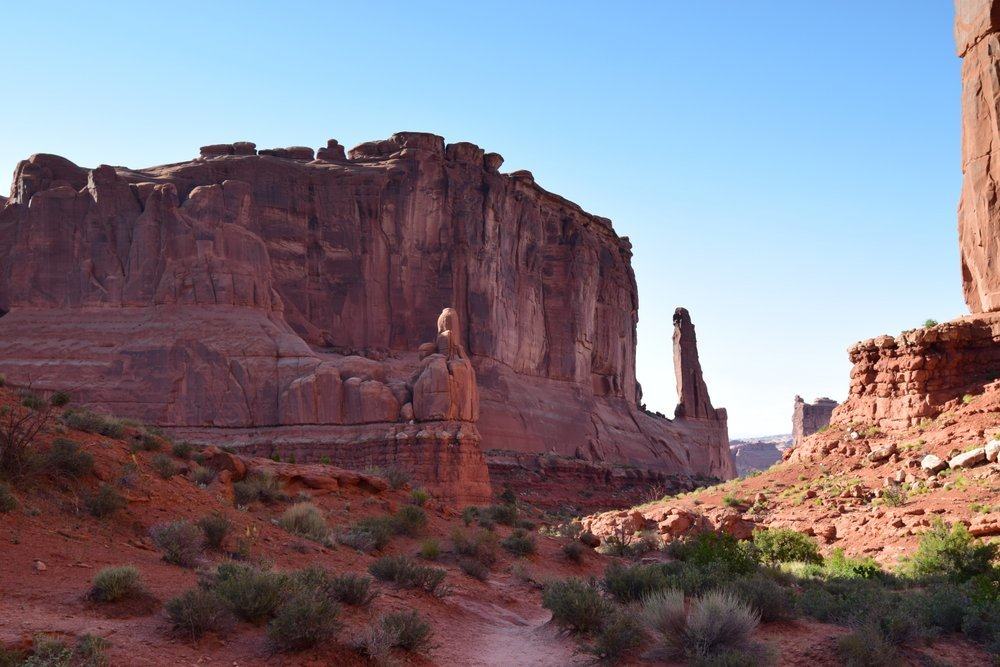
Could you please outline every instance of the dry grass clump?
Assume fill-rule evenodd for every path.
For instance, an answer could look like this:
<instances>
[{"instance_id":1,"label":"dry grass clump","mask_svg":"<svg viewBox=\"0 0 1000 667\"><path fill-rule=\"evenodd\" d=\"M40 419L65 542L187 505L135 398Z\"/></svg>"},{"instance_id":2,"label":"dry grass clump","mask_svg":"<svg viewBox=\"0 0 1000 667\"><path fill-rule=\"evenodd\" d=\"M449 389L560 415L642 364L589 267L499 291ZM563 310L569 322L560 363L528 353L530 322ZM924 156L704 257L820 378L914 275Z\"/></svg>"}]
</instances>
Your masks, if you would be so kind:
<instances>
[{"instance_id":1,"label":"dry grass clump","mask_svg":"<svg viewBox=\"0 0 1000 667\"><path fill-rule=\"evenodd\" d=\"M93 583L88 595L92 601L107 603L137 597L145 592L139 571L135 566L121 566L101 569L94 578Z\"/></svg>"}]
</instances>

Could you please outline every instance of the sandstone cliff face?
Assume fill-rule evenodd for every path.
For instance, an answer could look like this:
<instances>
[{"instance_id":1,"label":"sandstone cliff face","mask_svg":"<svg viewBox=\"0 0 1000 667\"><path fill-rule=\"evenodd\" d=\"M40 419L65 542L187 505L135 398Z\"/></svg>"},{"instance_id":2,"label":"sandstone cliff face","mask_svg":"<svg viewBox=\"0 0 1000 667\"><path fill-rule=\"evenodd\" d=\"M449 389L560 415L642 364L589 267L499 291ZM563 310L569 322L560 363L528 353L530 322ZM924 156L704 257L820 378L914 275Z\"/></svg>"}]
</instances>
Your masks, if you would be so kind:
<instances>
[{"instance_id":1,"label":"sandstone cliff face","mask_svg":"<svg viewBox=\"0 0 1000 667\"><path fill-rule=\"evenodd\" d=\"M792 446L797 446L801 444L804 438L816 432L829 424L834 410L838 406L837 402L825 397L818 398L814 403L807 403L799 396L795 396L792 423Z\"/></svg>"},{"instance_id":2,"label":"sandstone cliff face","mask_svg":"<svg viewBox=\"0 0 1000 667\"><path fill-rule=\"evenodd\" d=\"M962 159L963 183L959 209L959 227L963 288L967 304L973 313L1000 311L1000 273L996 261L1000 248L1000 205L997 200L996 185L1000 177L1000 159L996 152L1000 149L996 138L1000 132L1000 11L1000 0L956 0L955 36L958 55L962 57Z\"/></svg>"},{"instance_id":3,"label":"sandstone cliff face","mask_svg":"<svg viewBox=\"0 0 1000 667\"><path fill-rule=\"evenodd\" d=\"M670 421L640 411L634 359L637 300L629 240L616 236L610 223L537 186L529 173L499 174L502 158L467 143L448 144L433 134L403 133L345 151L335 140L317 152L301 147L258 151L250 142L205 147L197 160L138 171L104 166L89 171L57 156L37 155L19 164L9 200L0 203L0 310L0 370L12 379L75 389L96 406L167 427L230 438L249 429L276 441L299 440L303 426L325 429L314 441L350 442L361 425L384 440L393 424L445 423L427 433L459 433L449 423L473 425L487 447L562 454L722 477L730 475L724 415L701 411ZM261 437L245 435L248 447Z\"/></svg>"}]
</instances>

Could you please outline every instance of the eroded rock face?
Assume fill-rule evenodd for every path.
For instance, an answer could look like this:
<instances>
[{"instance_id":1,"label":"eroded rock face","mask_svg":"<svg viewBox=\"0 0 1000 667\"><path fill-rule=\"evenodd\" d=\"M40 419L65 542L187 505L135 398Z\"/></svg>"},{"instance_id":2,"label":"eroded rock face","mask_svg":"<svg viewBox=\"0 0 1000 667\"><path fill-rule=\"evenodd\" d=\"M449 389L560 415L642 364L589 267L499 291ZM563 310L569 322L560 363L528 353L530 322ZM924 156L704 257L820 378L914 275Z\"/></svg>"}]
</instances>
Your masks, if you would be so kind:
<instances>
[{"instance_id":1,"label":"eroded rock face","mask_svg":"<svg viewBox=\"0 0 1000 667\"><path fill-rule=\"evenodd\" d=\"M1000 157L993 152L1000 149L995 139L1000 131L1000 80L997 75L1000 59L1000 0L956 0L955 37L958 55L962 57L962 157L963 183L959 209L959 230L963 286L966 301L972 313L1000 311L1000 272L995 259L1000 251L1000 207L996 194L996 184L1000 178Z\"/></svg>"},{"instance_id":2,"label":"eroded rock face","mask_svg":"<svg viewBox=\"0 0 1000 667\"><path fill-rule=\"evenodd\" d=\"M792 446L800 445L804 438L816 432L829 424L834 410L838 405L836 401L825 397L818 398L814 403L807 403L799 396L795 396L792 423Z\"/></svg>"},{"instance_id":3,"label":"eroded rock face","mask_svg":"<svg viewBox=\"0 0 1000 667\"><path fill-rule=\"evenodd\" d=\"M430 422L475 424L487 447L559 454L685 473L731 477L724 412L710 407L692 339L682 336L685 383L681 404L694 406L672 421L641 411L635 372L636 293L629 240L615 235L610 223L539 187L529 173L500 174L501 157L467 143L448 144L432 134L402 133L345 151L334 139L316 153L301 147L258 150L250 141L203 147L197 160L139 171L105 166L87 170L57 156L37 155L19 164L9 200L0 201L0 310L0 370L12 380L76 390L83 402L168 428L193 429L225 439L242 429L275 429L274 438L312 426L378 434L384 442L392 425Z\"/></svg>"},{"instance_id":4,"label":"eroded rock face","mask_svg":"<svg viewBox=\"0 0 1000 667\"><path fill-rule=\"evenodd\" d=\"M884 428L904 428L935 417L967 396L981 393L985 385L1000 377L1000 314L983 314L906 332L896 337L882 336L856 344L848 352L853 364L849 399L835 410L833 420L838 423L872 424Z\"/></svg>"}]
</instances>

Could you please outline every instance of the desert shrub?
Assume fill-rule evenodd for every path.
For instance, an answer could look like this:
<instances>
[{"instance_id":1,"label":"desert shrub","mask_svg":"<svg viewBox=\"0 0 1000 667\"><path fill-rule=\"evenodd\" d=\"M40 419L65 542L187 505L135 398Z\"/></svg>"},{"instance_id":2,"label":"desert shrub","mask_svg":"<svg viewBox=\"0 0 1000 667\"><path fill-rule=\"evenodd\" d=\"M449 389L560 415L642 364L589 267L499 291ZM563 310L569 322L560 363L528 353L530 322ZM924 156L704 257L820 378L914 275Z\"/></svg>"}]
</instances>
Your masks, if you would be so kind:
<instances>
[{"instance_id":1,"label":"desert shrub","mask_svg":"<svg viewBox=\"0 0 1000 667\"><path fill-rule=\"evenodd\" d=\"M288 586L292 589L319 591L336 601L355 606L361 606L366 605L373 600L376 594L371 586L372 578L354 573L345 573L336 576L323 567L313 565L288 575Z\"/></svg>"},{"instance_id":2,"label":"desert shrub","mask_svg":"<svg viewBox=\"0 0 1000 667\"><path fill-rule=\"evenodd\" d=\"M979 598L973 597L973 602L964 612L961 629L964 634L974 641L986 645L988 650L996 655L1000 655L1000 598L994 594L991 598Z\"/></svg>"},{"instance_id":3,"label":"desert shrub","mask_svg":"<svg viewBox=\"0 0 1000 667\"><path fill-rule=\"evenodd\" d=\"M420 507L413 505L403 505L393 516L393 528L396 533L413 537L419 534L425 527L428 521L425 511Z\"/></svg>"},{"instance_id":4,"label":"desert shrub","mask_svg":"<svg viewBox=\"0 0 1000 667\"><path fill-rule=\"evenodd\" d=\"M254 623L259 623L273 615L284 597L286 589L286 580L284 576L270 570L258 568L251 565L240 563L224 563L217 568L213 590L226 602L229 609L239 618Z\"/></svg>"},{"instance_id":5,"label":"desert shrub","mask_svg":"<svg viewBox=\"0 0 1000 667\"><path fill-rule=\"evenodd\" d=\"M837 652L846 667L884 667L903 664L898 651L882 634L872 627L863 627L851 633L840 638L837 644Z\"/></svg>"},{"instance_id":6,"label":"desert shrub","mask_svg":"<svg viewBox=\"0 0 1000 667\"><path fill-rule=\"evenodd\" d=\"M489 576L489 567L477 559L470 557L461 557L458 562L460 569L467 575L481 581L486 581Z\"/></svg>"},{"instance_id":7,"label":"desert shrub","mask_svg":"<svg viewBox=\"0 0 1000 667\"><path fill-rule=\"evenodd\" d=\"M591 531L587 530L580 533L578 538L581 543L590 548L596 548L600 543L600 539Z\"/></svg>"},{"instance_id":8,"label":"desert shrub","mask_svg":"<svg viewBox=\"0 0 1000 667\"><path fill-rule=\"evenodd\" d=\"M37 411L45 409L48 405L46 401L36 394L25 391L21 393L21 404L22 406L31 410Z\"/></svg>"},{"instance_id":9,"label":"desert shrub","mask_svg":"<svg viewBox=\"0 0 1000 667\"><path fill-rule=\"evenodd\" d=\"M194 483L203 486L207 486L212 483L216 475L216 471L199 465L194 467L191 472L191 478ZM240 503L238 493L237 486L243 482L238 482L233 484L234 497L237 505L245 505L249 502Z\"/></svg>"},{"instance_id":10,"label":"desert shrub","mask_svg":"<svg viewBox=\"0 0 1000 667\"><path fill-rule=\"evenodd\" d=\"M422 559L436 561L440 556L441 551L439 541L433 538L429 538L422 541L419 548L418 554Z\"/></svg>"},{"instance_id":11,"label":"desert shrub","mask_svg":"<svg viewBox=\"0 0 1000 667\"><path fill-rule=\"evenodd\" d=\"M671 543L671 556L696 565L718 564L733 574L748 574L756 570L759 564L759 551L752 542L740 541L727 534L711 532L703 532L691 538Z\"/></svg>"},{"instance_id":12,"label":"desert shrub","mask_svg":"<svg viewBox=\"0 0 1000 667\"><path fill-rule=\"evenodd\" d=\"M389 613L382 617L379 622L393 640L392 645L407 651L417 651L429 647L432 635L431 626L414 610Z\"/></svg>"},{"instance_id":13,"label":"desert shrub","mask_svg":"<svg viewBox=\"0 0 1000 667\"><path fill-rule=\"evenodd\" d=\"M461 515L463 522L466 527L470 526L477 516L477 508L469 506L464 508Z\"/></svg>"},{"instance_id":14,"label":"desert shrub","mask_svg":"<svg viewBox=\"0 0 1000 667\"><path fill-rule=\"evenodd\" d=\"M438 593L446 575L446 571L442 569L420 565L416 563L409 557L400 555L401 556L383 556L369 565L369 572L377 579L384 581L390 581L400 586L408 588L419 588L431 593Z\"/></svg>"},{"instance_id":15,"label":"desert shrub","mask_svg":"<svg viewBox=\"0 0 1000 667\"><path fill-rule=\"evenodd\" d=\"M647 596L643 599L639 615L646 627L658 636L673 637L678 637L682 635L685 629L687 616L684 593L678 590L671 589L658 591Z\"/></svg>"},{"instance_id":16,"label":"desert shrub","mask_svg":"<svg viewBox=\"0 0 1000 667\"><path fill-rule=\"evenodd\" d=\"M278 521L279 525L289 532L323 544L328 544L330 531L322 514L316 506L307 502L302 502L289 507L282 515Z\"/></svg>"},{"instance_id":17,"label":"desert shrub","mask_svg":"<svg viewBox=\"0 0 1000 667\"><path fill-rule=\"evenodd\" d=\"M907 500L907 496L906 491L901 487L895 486L891 486L884 489L880 498L882 504L891 507L900 507L906 504Z\"/></svg>"},{"instance_id":18,"label":"desert shrub","mask_svg":"<svg viewBox=\"0 0 1000 667\"><path fill-rule=\"evenodd\" d=\"M410 500L412 504L423 507L430 498L430 494L426 489L418 488L411 491Z\"/></svg>"},{"instance_id":19,"label":"desert shrub","mask_svg":"<svg viewBox=\"0 0 1000 667\"><path fill-rule=\"evenodd\" d=\"M974 537L963 524L957 523L950 527L938 518L929 531L922 535L918 548L908 564L909 572L918 577L944 577L955 582L965 581L975 576L988 573L993 569L1000 545L984 542Z\"/></svg>"},{"instance_id":20,"label":"desert shrub","mask_svg":"<svg viewBox=\"0 0 1000 667\"><path fill-rule=\"evenodd\" d=\"M39 462L35 447L35 438L50 421L52 408L47 406L40 410L25 409L18 406L1 406L0 411L0 475L13 480L31 473Z\"/></svg>"},{"instance_id":21,"label":"desert shrub","mask_svg":"<svg viewBox=\"0 0 1000 667\"><path fill-rule=\"evenodd\" d=\"M350 573L343 573L333 578L330 583L329 590L333 597L340 602L355 606L364 606L373 600L376 594L371 585L373 580L369 577Z\"/></svg>"},{"instance_id":22,"label":"desert shrub","mask_svg":"<svg viewBox=\"0 0 1000 667\"><path fill-rule=\"evenodd\" d=\"M777 528L773 529L758 529L753 532L753 542L759 550L762 560L769 563L802 562L819 564L823 562L817 543L813 538L792 529Z\"/></svg>"},{"instance_id":23,"label":"desert shrub","mask_svg":"<svg viewBox=\"0 0 1000 667\"><path fill-rule=\"evenodd\" d=\"M243 480L233 484L233 490L235 502L238 506L247 506L256 501L272 504L283 499L278 480L271 474L260 472L256 472L249 475Z\"/></svg>"},{"instance_id":24,"label":"desert shrub","mask_svg":"<svg viewBox=\"0 0 1000 667\"><path fill-rule=\"evenodd\" d=\"M478 516L481 522L484 520L497 524L511 526L515 526L518 519L518 511L516 505L512 504L501 504L499 505L492 505L478 508Z\"/></svg>"},{"instance_id":25,"label":"desert shrub","mask_svg":"<svg viewBox=\"0 0 1000 667\"><path fill-rule=\"evenodd\" d=\"M22 662L15 663L22 667L107 667L109 661L105 653L110 644L107 640L90 634L86 634L79 637L73 647L69 647L60 639L43 635L35 636L31 655Z\"/></svg>"},{"instance_id":26,"label":"desert shrub","mask_svg":"<svg viewBox=\"0 0 1000 667\"><path fill-rule=\"evenodd\" d=\"M119 420L82 409L67 410L62 416L62 421L69 427L74 429L97 434L113 438L121 438L124 433L124 424Z\"/></svg>"},{"instance_id":27,"label":"desert shrub","mask_svg":"<svg viewBox=\"0 0 1000 667\"><path fill-rule=\"evenodd\" d=\"M197 638L209 631L222 632L232 625L232 615L226 602L213 591L200 588L194 588L168 601L165 606L166 612L174 630L192 638Z\"/></svg>"},{"instance_id":28,"label":"desert shrub","mask_svg":"<svg viewBox=\"0 0 1000 667\"><path fill-rule=\"evenodd\" d=\"M756 574L734 580L723 588L744 602L757 612L762 622L770 622L794 618L796 602L792 592L768 576L761 574Z\"/></svg>"},{"instance_id":29,"label":"desert shrub","mask_svg":"<svg viewBox=\"0 0 1000 667\"><path fill-rule=\"evenodd\" d=\"M223 514L216 512L200 519L197 524L204 534L206 546L214 550L221 550L232 525L231 521Z\"/></svg>"},{"instance_id":30,"label":"desert shrub","mask_svg":"<svg viewBox=\"0 0 1000 667\"><path fill-rule=\"evenodd\" d=\"M138 596L144 592L139 571L135 566L121 566L101 569L94 578L92 586L88 594L89 598L97 602L113 602L124 599Z\"/></svg>"},{"instance_id":31,"label":"desert shrub","mask_svg":"<svg viewBox=\"0 0 1000 667\"><path fill-rule=\"evenodd\" d=\"M820 621L844 624L852 624L862 622L866 616L884 608L891 592L877 581L862 579L834 579L825 581L804 581L799 599L799 608L802 613Z\"/></svg>"},{"instance_id":32,"label":"desert shrub","mask_svg":"<svg viewBox=\"0 0 1000 667\"><path fill-rule=\"evenodd\" d=\"M550 610L556 623L566 629L578 633L588 633L598 631L614 609L612 602L604 599L596 588L579 579L567 579L548 583L543 590L542 603L545 608Z\"/></svg>"},{"instance_id":33,"label":"desert shrub","mask_svg":"<svg viewBox=\"0 0 1000 667\"><path fill-rule=\"evenodd\" d=\"M722 591L711 591L695 600L688 615L684 633L679 637L680 645L675 647L679 654L692 660L709 660L716 656L749 652L753 647L751 638L759 623L759 615L745 603L729 593Z\"/></svg>"},{"instance_id":34,"label":"desert shrub","mask_svg":"<svg viewBox=\"0 0 1000 667\"><path fill-rule=\"evenodd\" d=\"M635 565L628 566L617 563L612 563L606 568L603 580L603 588L611 595L620 602L624 604L637 601L668 587L668 581L661 566L657 564Z\"/></svg>"},{"instance_id":35,"label":"desert shrub","mask_svg":"<svg viewBox=\"0 0 1000 667\"><path fill-rule=\"evenodd\" d=\"M471 533L456 529L451 533L451 539L455 552L460 555L472 558L488 568L494 565L497 559L498 551L498 540L495 534L483 529Z\"/></svg>"},{"instance_id":36,"label":"desert shrub","mask_svg":"<svg viewBox=\"0 0 1000 667\"><path fill-rule=\"evenodd\" d=\"M382 550L388 545L395 532L395 528L391 517L368 517L358 521L346 530L337 535L337 541L365 553Z\"/></svg>"},{"instance_id":37,"label":"desert shrub","mask_svg":"<svg viewBox=\"0 0 1000 667\"><path fill-rule=\"evenodd\" d=\"M592 656L596 661L607 664L621 664L624 659L639 648L644 642L646 637L643 625L635 616L624 611L615 611L610 618L605 620L602 628L597 632L592 643L586 644L581 648L583 652Z\"/></svg>"},{"instance_id":38,"label":"desert shrub","mask_svg":"<svg viewBox=\"0 0 1000 667\"><path fill-rule=\"evenodd\" d=\"M500 542L501 546L513 555L521 557L531 555L535 553L537 549L537 545L533 536L521 529L516 529L507 537Z\"/></svg>"},{"instance_id":39,"label":"desert shrub","mask_svg":"<svg viewBox=\"0 0 1000 667\"><path fill-rule=\"evenodd\" d=\"M871 558L855 559L846 556L843 548L835 548L825 560L823 569L828 576L852 579L876 579L884 576L884 572L875 560Z\"/></svg>"},{"instance_id":40,"label":"desert shrub","mask_svg":"<svg viewBox=\"0 0 1000 667\"><path fill-rule=\"evenodd\" d=\"M581 562L583 558L584 548L582 544L578 542L570 542L563 545L562 550L563 554L567 560L576 563Z\"/></svg>"},{"instance_id":41,"label":"desert shrub","mask_svg":"<svg viewBox=\"0 0 1000 667\"><path fill-rule=\"evenodd\" d=\"M297 651L306 649L332 637L339 631L341 624L337 617L339 613L339 607L331 598L318 591L298 590L282 604L268 626L267 635L272 644L280 651Z\"/></svg>"},{"instance_id":42,"label":"desert shrub","mask_svg":"<svg viewBox=\"0 0 1000 667\"><path fill-rule=\"evenodd\" d=\"M182 521L164 523L153 526L150 530L150 535L153 541L163 554L163 558L166 562L185 567L195 567L201 555L204 542L204 536L201 529L187 521Z\"/></svg>"},{"instance_id":43,"label":"desert shrub","mask_svg":"<svg viewBox=\"0 0 1000 667\"><path fill-rule=\"evenodd\" d=\"M119 487L126 488L134 488L138 482L140 474L138 465L131 461L124 464L121 468L116 482Z\"/></svg>"},{"instance_id":44,"label":"desert shrub","mask_svg":"<svg viewBox=\"0 0 1000 667\"><path fill-rule=\"evenodd\" d=\"M93 469L93 458L89 453L81 451L78 444L69 440L59 438L54 440L46 456L47 467L55 473L66 477L77 478L83 477L91 473Z\"/></svg>"},{"instance_id":45,"label":"desert shrub","mask_svg":"<svg viewBox=\"0 0 1000 667\"><path fill-rule=\"evenodd\" d=\"M160 438L146 430L143 430L136 434L132 444L132 448L137 451L145 451L150 452L162 450L162 442Z\"/></svg>"},{"instance_id":46,"label":"desert shrub","mask_svg":"<svg viewBox=\"0 0 1000 667\"><path fill-rule=\"evenodd\" d=\"M154 456L151 461L151 466L160 478L167 480L174 476L177 472L177 468L171 458L165 454L159 453Z\"/></svg>"},{"instance_id":47,"label":"desert shrub","mask_svg":"<svg viewBox=\"0 0 1000 667\"><path fill-rule=\"evenodd\" d=\"M102 484L96 493L86 495L84 499L84 504L88 511L94 516L98 518L107 517L126 506L126 500L113 488L106 484Z\"/></svg>"},{"instance_id":48,"label":"desert shrub","mask_svg":"<svg viewBox=\"0 0 1000 667\"><path fill-rule=\"evenodd\" d=\"M59 407L63 407L69 404L71 400L69 393L60 390L53 393L49 398L49 402L52 406Z\"/></svg>"},{"instance_id":49,"label":"desert shrub","mask_svg":"<svg viewBox=\"0 0 1000 667\"><path fill-rule=\"evenodd\" d=\"M914 606L921 610L921 614L928 625L944 632L961 632L966 612L973 604L972 598L962 586L946 583L937 585L932 585L914 595Z\"/></svg>"},{"instance_id":50,"label":"desert shrub","mask_svg":"<svg viewBox=\"0 0 1000 667\"><path fill-rule=\"evenodd\" d=\"M17 509L19 503L7 484L0 482L0 513L7 513Z\"/></svg>"},{"instance_id":51,"label":"desert shrub","mask_svg":"<svg viewBox=\"0 0 1000 667\"><path fill-rule=\"evenodd\" d=\"M394 490L398 490L410 483L412 476L410 472L400 467L389 465L391 466L377 467L369 470L370 474L382 477L388 482L390 488Z\"/></svg>"},{"instance_id":52,"label":"desert shrub","mask_svg":"<svg viewBox=\"0 0 1000 667\"><path fill-rule=\"evenodd\" d=\"M663 563L660 566L667 580L670 588L675 588L683 591L689 595L698 595L714 589L722 582L732 579L735 575L723 563L715 562L700 564L674 561Z\"/></svg>"},{"instance_id":53,"label":"desert shrub","mask_svg":"<svg viewBox=\"0 0 1000 667\"><path fill-rule=\"evenodd\" d=\"M930 319L930 318L925 320L924 325L925 328L930 328L938 325L938 322L934 319Z\"/></svg>"},{"instance_id":54,"label":"desert shrub","mask_svg":"<svg viewBox=\"0 0 1000 667\"><path fill-rule=\"evenodd\" d=\"M194 451L194 446L192 443L185 441L180 441L178 442L174 442L171 447L171 452L175 457L186 460L191 458Z\"/></svg>"}]
</instances>

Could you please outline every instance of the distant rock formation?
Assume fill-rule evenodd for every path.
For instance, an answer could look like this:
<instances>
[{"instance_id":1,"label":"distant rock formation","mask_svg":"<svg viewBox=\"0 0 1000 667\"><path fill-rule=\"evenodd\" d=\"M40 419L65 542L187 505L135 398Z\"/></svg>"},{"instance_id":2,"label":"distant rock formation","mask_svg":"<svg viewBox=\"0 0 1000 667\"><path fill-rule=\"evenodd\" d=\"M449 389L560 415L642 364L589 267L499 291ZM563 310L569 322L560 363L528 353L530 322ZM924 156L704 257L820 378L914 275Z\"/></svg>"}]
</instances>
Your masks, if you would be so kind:
<instances>
[{"instance_id":1,"label":"distant rock formation","mask_svg":"<svg viewBox=\"0 0 1000 667\"><path fill-rule=\"evenodd\" d=\"M784 453L792 444L792 437L789 433L784 435L767 436L756 438L749 438L730 440L730 447L734 457L738 475L742 477L752 472L765 470L781 460Z\"/></svg>"},{"instance_id":2,"label":"distant rock formation","mask_svg":"<svg viewBox=\"0 0 1000 667\"><path fill-rule=\"evenodd\" d=\"M250 142L205 146L196 160L140 170L106 166L86 170L57 155L36 155L18 164L9 199L0 201L0 315L0 371L14 382L30 381L40 388L70 388L89 405L201 439L261 449L272 447L349 466L458 453L450 464L431 457L414 464L432 485L463 478L474 496L487 487L479 446L533 453L545 452L674 473L730 478L736 472L729 452L725 414L708 401L686 312L679 326L682 415L670 421L642 410L634 368L638 300L628 239L616 235L610 223L539 187L529 172L498 173L503 158L467 143L448 144L433 134L401 133L345 151L335 139L317 151L302 146L259 150ZM451 468L461 459L474 467L462 473Z\"/></svg>"},{"instance_id":3,"label":"distant rock formation","mask_svg":"<svg viewBox=\"0 0 1000 667\"><path fill-rule=\"evenodd\" d=\"M996 192L996 183L1000 181L1000 146L996 139L1000 131L1000 82L996 76L1000 64L1000 0L955 0L955 38L958 56L962 57L962 160L963 182L958 219L963 288L967 304L973 313L1000 311L1000 267L995 260L1000 253L1000 205Z\"/></svg>"},{"instance_id":4,"label":"distant rock formation","mask_svg":"<svg viewBox=\"0 0 1000 667\"><path fill-rule=\"evenodd\" d=\"M830 423L833 412L839 403L826 397L817 398L814 403L806 403L799 395L795 396L792 423L792 446L798 446L804 438L816 432Z\"/></svg>"}]
</instances>

